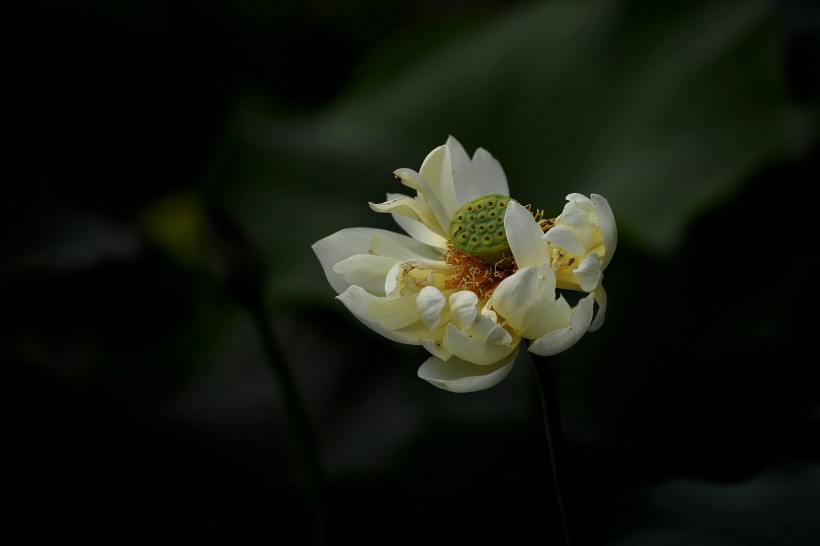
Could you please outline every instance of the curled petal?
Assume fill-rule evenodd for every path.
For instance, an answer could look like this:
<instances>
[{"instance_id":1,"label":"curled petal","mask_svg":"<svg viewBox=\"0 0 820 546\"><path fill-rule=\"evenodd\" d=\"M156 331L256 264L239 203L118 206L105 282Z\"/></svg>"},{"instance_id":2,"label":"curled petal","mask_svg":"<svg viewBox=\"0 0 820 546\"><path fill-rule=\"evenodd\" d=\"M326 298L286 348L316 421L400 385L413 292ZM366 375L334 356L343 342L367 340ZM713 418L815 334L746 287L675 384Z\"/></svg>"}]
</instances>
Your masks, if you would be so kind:
<instances>
[{"instance_id":1,"label":"curled petal","mask_svg":"<svg viewBox=\"0 0 820 546\"><path fill-rule=\"evenodd\" d=\"M457 393L473 392L487 389L499 383L508 375L514 364L518 352L517 348L505 357L492 365L478 365L463 360L455 356L446 361L434 356L427 359L418 370L418 376L435 386L445 390Z\"/></svg>"},{"instance_id":2,"label":"curled petal","mask_svg":"<svg viewBox=\"0 0 820 546\"><path fill-rule=\"evenodd\" d=\"M551 332L537 339L530 344L529 349L533 353L544 356L550 356L561 352L569 348L577 342L584 334L587 330L592 319L593 311L593 301L592 296L588 296L580 300L572 312L569 325L563 329Z\"/></svg>"}]
</instances>

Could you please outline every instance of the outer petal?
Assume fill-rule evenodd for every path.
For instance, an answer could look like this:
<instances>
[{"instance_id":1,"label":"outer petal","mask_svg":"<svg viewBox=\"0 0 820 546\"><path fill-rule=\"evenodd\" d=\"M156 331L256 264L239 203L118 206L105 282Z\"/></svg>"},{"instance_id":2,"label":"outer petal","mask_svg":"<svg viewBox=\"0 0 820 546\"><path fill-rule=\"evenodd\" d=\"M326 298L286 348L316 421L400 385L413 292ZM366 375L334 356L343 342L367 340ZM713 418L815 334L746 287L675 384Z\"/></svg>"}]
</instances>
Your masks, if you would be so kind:
<instances>
[{"instance_id":1,"label":"outer petal","mask_svg":"<svg viewBox=\"0 0 820 546\"><path fill-rule=\"evenodd\" d=\"M604 240L605 250L605 254L602 260L602 270L607 267L615 251L617 244L617 229L613 213L607 200L598 194L591 194L591 199L596 208L598 220L599 229Z\"/></svg>"},{"instance_id":2,"label":"outer petal","mask_svg":"<svg viewBox=\"0 0 820 546\"><path fill-rule=\"evenodd\" d=\"M491 365L477 365L463 360L457 357L453 357L446 361L441 360L435 356L427 359L418 370L418 376L437 387L456 393L474 392L487 389L497 384L505 378L512 369L518 352L517 348L513 352L498 362Z\"/></svg>"},{"instance_id":3,"label":"outer petal","mask_svg":"<svg viewBox=\"0 0 820 546\"><path fill-rule=\"evenodd\" d=\"M509 201L505 215L504 222L508 243L519 268L532 267L538 267L549 262L549 252L547 244L543 240L544 233L528 209L513 201Z\"/></svg>"},{"instance_id":4,"label":"outer petal","mask_svg":"<svg viewBox=\"0 0 820 546\"><path fill-rule=\"evenodd\" d=\"M513 340L513 343L506 345L488 343L482 338L472 336L448 323L442 345L453 353L456 357L480 365L489 365L495 363L509 355L518 345L518 339Z\"/></svg>"},{"instance_id":5,"label":"outer petal","mask_svg":"<svg viewBox=\"0 0 820 546\"><path fill-rule=\"evenodd\" d=\"M569 326L561 330L552 332L532 342L529 347L529 351L542 356L550 356L561 352L569 348L577 342L584 334L588 330L593 314L593 300L590 295L578 302L573 310Z\"/></svg>"},{"instance_id":6,"label":"outer petal","mask_svg":"<svg viewBox=\"0 0 820 546\"><path fill-rule=\"evenodd\" d=\"M436 260L438 251L432 249L426 245L407 236L389 231L375 228L348 228L339 231L314 243L312 247L322 266L329 283L338 294L344 292L350 285L341 275L333 271L333 266L343 260L357 254L376 254L401 259L417 256ZM378 250L373 249L378 244Z\"/></svg>"},{"instance_id":7,"label":"outer petal","mask_svg":"<svg viewBox=\"0 0 820 546\"><path fill-rule=\"evenodd\" d=\"M422 344L419 339L396 332L368 318L368 310L370 303L378 298L369 293L362 288L357 286L351 286L337 297L354 316L364 324L376 332L389 339L400 343L418 345Z\"/></svg>"}]
</instances>

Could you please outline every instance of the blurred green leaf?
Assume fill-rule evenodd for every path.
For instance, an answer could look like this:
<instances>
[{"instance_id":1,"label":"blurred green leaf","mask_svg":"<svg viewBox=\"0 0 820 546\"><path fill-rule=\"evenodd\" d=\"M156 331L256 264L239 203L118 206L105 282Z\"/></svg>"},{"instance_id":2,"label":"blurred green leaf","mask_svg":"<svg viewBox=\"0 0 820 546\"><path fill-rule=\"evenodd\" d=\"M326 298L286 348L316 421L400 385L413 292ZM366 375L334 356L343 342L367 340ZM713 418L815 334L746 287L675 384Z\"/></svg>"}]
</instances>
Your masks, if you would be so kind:
<instances>
[{"instance_id":1,"label":"blurred green leaf","mask_svg":"<svg viewBox=\"0 0 820 546\"><path fill-rule=\"evenodd\" d=\"M393 45L387 40L372 67L378 75L310 119L292 119L265 111L246 98L240 103L222 167L228 169L209 190L240 216L274 262L272 283L278 294L313 294L323 278L309 245L338 229L356 225L399 229L390 222L370 212L365 202L382 200L385 193L404 190L392 181L391 171L402 166L418 169L426 154L453 134L471 151L484 146L503 163L514 197L557 214L568 192L601 193L612 203L623 237L655 254L673 252L695 213L733 194L749 174L789 152L800 140L793 130L796 119L785 90L776 12L770 2L696 2L674 7L646 2L599 2L554 2L517 8L491 19L430 52L427 47L419 57L391 75L383 62ZM424 41L424 28L417 28L416 40Z\"/></svg>"}]
</instances>

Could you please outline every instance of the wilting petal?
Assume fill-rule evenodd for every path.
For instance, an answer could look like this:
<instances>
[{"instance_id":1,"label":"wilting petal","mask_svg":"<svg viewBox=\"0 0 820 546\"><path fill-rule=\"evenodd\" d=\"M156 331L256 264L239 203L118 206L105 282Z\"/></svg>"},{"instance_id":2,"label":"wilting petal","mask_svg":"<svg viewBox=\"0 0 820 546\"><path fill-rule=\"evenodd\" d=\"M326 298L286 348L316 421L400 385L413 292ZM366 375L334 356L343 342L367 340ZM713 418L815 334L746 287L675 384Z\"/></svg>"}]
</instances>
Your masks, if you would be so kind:
<instances>
[{"instance_id":1,"label":"wilting petal","mask_svg":"<svg viewBox=\"0 0 820 546\"><path fill-rule=\"evenodd\" d=\"M370 303L378 298L369 293L362 288L357 286L351 286L337 297L356 318L365 325L386 338L400 343L418 345L422 344L419 339L396 332L386 327L382 324L368 318L368 310Z\"/></svg>"},{"instance_id":2,"label":"wilting petal","mask_svg":"<svg viewBox=\"0 0 820 546\"><path fill-rule=\"evenodd\" d=\"M591 199L596 208L597 214L598 226L604 242L605 254L602 259L602 270L607 267L616 249L617 243L617 229L613 213L607 200L598 194L591 194Z\"/></svg>"},{"instance_id":3,"label":"wilting petal","mask_svg":"<svg viewBox=\"0 0 820 546\"><path fill-rule=\"evenodd\" d=\"M565 328L550 333L532 342L529 347L529 351L542 356L550 356L562 352L578 342L587 330L592 319L593 309L593 300L591 296L588 296L580 300L573 310L569 325Z\"/></svg>"},{"instance_id":4,"label":"wilting petal","mask_svg":"<svg viewBox=\"0 0 820 546\"><path fill-rule=\"evenodd\" d=\"M543 239L543 231L528 209L513 201L509 201L504 219L507 241L519 268L532 267L539 267L549 261L549 253L548 248Z\"/></svg>"},{"instance_id":5,"label":"wilting petal","mask_svg":"<svg viewBox=\"0 0 820 546\"><path fill-rule=\"evenodd\" d=\"M367 310L366 318L372 321L377 322L390 330L397 330L408 327L422 320L416 304L416 299L415 295L401 297L390 299L378 297L370 300Z\"/></svg>"},{"instance_id":6,"label":"wilting petal","mask_svg":"<svg viewBox=\"0 0 820 546\"><path fill-rule=\"evenodd\" d=\"M425 286L418 294L416 298L416 304L422 320L430 330L437 330L440 326L442 316L442 312L447 304L447 300L440 290L432 286Z\"/></svg>"},{"instance_id":7,"label":"wilting petal","mask_svg":"<svg viewBox=\"0 0 820 546\"><path fill-rule=\"evenodd\" d=\"M357 285L374 294L384 296L385 279L388 273L397 262L396 258L366 254L356 254L334 265L332 270L338 274L350 285Z\"/></svg>"},{"instance_id":8,"label":"wilting petal","mask_svg":"<svg viewBox=\"0 0 820 546\"><path fill-rule=\"evenodd\" d=\"M453 357L446 361L434 356L427 359L418 370L418 377L425 380L438 387L452 392L461 393L480 391L496 385L508 375L512 368L518 353L517 349L496 363L489 365L479 365L468 362L457 357Z\"/></svg>"},{"instance_id":9,"label":"wilting petal","mask_svg":"<svg viewBox=\"0 0 820 546\"><path fill-rule=\"evenodd\" d=\"M492 364L502 359L511 353L517 346L517 342L507 345L499 345L487 343L479 337L472 336L450 324L448 324L442 345L453 353L453 355L473 363L481 365L487 365Z\"/></svg>"},{"instance_id":10,"label":"wilting petal","mask_svg":"<svg viewBox=\"0 0 820 546\"><path fill-rule=\"evenodd\" d=\"M581 289L587 292L593 291L599 284L602 278L601 263L599 256L595 253L591 253L583 260L579 267L573 270L574 273L579 282Z\"/></svg>"}]
</instances>

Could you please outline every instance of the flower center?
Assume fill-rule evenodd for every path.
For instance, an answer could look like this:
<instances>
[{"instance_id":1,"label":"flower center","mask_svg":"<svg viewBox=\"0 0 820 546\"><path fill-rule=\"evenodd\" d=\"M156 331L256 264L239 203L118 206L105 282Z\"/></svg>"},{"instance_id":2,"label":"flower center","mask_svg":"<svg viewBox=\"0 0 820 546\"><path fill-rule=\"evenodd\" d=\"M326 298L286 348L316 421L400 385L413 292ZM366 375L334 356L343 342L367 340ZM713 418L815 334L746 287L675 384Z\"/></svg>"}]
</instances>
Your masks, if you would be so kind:
<instances>
[{"instance_id":1,"label":"flower center","mask_svg":"<svg viewBox=\"0 0 820 546\"><path fill-rule=\"evenodd\" d=\"M504 214L510 198L499 194L489 194L470 201L461 206L452 218L449 227L450 240L455 250L464 254L477 257L489 264L493 264L505 258L511 258L511 253L504 229Z\"/></svg>"}]
</instances>

